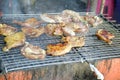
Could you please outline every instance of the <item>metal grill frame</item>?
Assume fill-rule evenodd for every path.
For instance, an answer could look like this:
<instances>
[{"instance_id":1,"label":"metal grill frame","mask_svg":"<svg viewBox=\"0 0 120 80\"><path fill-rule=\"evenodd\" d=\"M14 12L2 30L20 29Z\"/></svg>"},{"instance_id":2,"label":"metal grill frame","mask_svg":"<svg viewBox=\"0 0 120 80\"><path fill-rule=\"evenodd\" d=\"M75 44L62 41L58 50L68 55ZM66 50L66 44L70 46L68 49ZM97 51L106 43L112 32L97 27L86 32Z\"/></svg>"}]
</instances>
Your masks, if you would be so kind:
<instances>
[{"instance_id":1,"label":"metal grill frame","mask_svg":"<svg viewBox=\"0 0 120 80\"><path fill-rule=\"evenodd\" d=\"M35 68L44 66L53 65L63 64L77 62L81 62L85 60L89 61L101 59L112 58L116 57L120 57L120 37L120 33L118 29L116 29L116 26L105 18L104 16L100 15L100 17L104 20L103 24L100 25L95 28L90 27L90 31L86 36L86 43L84 47L80 48L74 48L67 54L63 56L57 57L48 56L43 60L30 60L26 58L21 54L20 53L20 48L22 47L12 49L8 52L6 53L2 53L4 52L0 51L0 57L2 61L2 70L7 73L8 72L19 70ZM0 20L3 24L4 23L17 27L19 30L20 28L21 27L15 24L12 24L11 20L25 20L25 18L33 17L38 18L39 16L39 14L6 14L7 15L3 15ZM60 41L60 37L52 37L45 35L43 35L38 38L33 38L35 39L30 38L26 38L28 39L26 40L34 45L37 45L45 49L45 46L50 43L56 43ZM116 37L113 41L113 43L112 45L108 45L108 44L100 40L99 41L95 35L96 30L100 29L98 28L103 28L113 32L114 33ZM0 44L3 46L0 46L0 50L5 44L3 40L3 38L1 35ZM85 14L84 11L83 13L79 13L81 14ZM108 53L109 51L109 55Z\"/></svg>"}]
</instances>

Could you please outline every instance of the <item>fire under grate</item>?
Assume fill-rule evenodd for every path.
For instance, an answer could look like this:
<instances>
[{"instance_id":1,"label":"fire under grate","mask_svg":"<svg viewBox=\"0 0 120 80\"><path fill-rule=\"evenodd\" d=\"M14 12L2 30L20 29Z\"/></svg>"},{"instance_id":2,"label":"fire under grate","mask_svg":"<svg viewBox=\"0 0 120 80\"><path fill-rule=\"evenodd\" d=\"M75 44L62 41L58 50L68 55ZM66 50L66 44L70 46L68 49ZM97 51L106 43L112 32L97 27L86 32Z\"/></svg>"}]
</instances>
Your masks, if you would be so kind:
<instances>
[{"instance_id":1,"label":"fire under grate","mask_svg":"<svg viewBox=\"0 0 120 80\"><path fill-rule=\"evenodd\" d=\"M116 26L107 20L102 16L99 16L104 19L104 20L103 24L101 24L95 28L90 27L90 31L86 36L86 43L84 47L80 48L73 48L70 52L63 56L58 57L48 56L43 60L30 60L26 58L21 54L20 53L20 48L22 47L11 49L9 52L5 53L1 51L0 52L0 57L2 61L2 69L6 72L14 71L19 70L26 69L35 68L43 66L53 65L69 63L78 62L80 62L85 59L89 61L101 59L108 58L120 57L120 33L117 28L114 27ZM27 41L34 45L40 46L41 47L45 49L47 44L53 43L57 43L60 42L60 37L51 37L44 34L43 35L37 38L27 38ZM30 15L28 14L24 15L26 14L17 15L13 14L15 15L3 15L1 18L1 23L4 23L9 24L18 28L19 30L21 27L15 24L12 24L12 21L15 20L19 20L24 21L25 19L33 17L37 18L40 16L36 14L35 15L31 14ZM100 40L99 41L95 35L95 32L99 29L105 29L111 32L115 35L115 39L113 39L113 43L112 45L108 45L108 44ZM2 49L5 44L1 35L0 38L0 49Z\"/></svg>"}]
</instances>

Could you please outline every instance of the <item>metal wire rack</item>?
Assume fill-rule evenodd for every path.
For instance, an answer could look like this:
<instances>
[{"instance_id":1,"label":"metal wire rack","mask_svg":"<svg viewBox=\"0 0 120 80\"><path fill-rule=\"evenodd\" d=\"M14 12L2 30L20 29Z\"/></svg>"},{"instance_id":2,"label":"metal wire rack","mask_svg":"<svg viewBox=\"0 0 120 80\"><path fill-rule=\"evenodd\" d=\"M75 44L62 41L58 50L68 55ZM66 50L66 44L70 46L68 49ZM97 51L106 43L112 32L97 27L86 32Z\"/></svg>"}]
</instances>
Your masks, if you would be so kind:
<instances>
[{"instance_id":1,"label":"metal wire rack","mask_svg":"<svg viewBox=\"0 0 120 80\"><path fill-rule=\"evenodd\" d=\"M101 59L110 58L120 57L120 32L118 28L119 27L117 27L112 23L105 18L104 16L100 15L100 16L104 21L103 23L99 25L95 28L91 28L89 33L88 34L86 38L86 45L84 47L80 48L75 48L75 52L78 53L88 61ZM115 39L111 40L113 41L112 45L108 45L108 44L103 42L103 41L97 39L97 36L96 38L95 34L98 29L105 29L111 32L115 35Z\"/></svg>"},{"instance_id":2,"label":"metal wire rack","mask_svg":"<svg viewBox=\"0 0 120 80\"><path fill-rule=\"evenodd\" d=\"M81 62L83 59L84 58L89 61L92 60L94 60L106 58L120 57L120 32L115 28L114 24L111 23L102 16L99 16L104 20L103 24L100 25L95 28L90 27L90 31L86 36L86 43L84 47L80 48L73 48L70 52L63 56L58 57L48 56L43 60L31 60L26 58L21 54L20 53L20 48L22 47L19 47L12 49L8 52L5 53L0 50L0 57L2 61L2 70L3 68L4 72L8 72L18 70L25 69L36 68L42 66L54 65L61 64L76 62ZM42 47L44 49L46 49L46 45L51 43L55 43L60 42L60 37L51 37L44 34L43 35L37 38L27 38L27 41L35 45ZM17 25L12 23L13 20L19 20L23 21L28 18L35 17L33 18L37 18L40 16L35 14L28 15L23 14L19 15L17 14L15 15L3 15L0 20L2 24L3 23L4 23L17 27L19 30L21 27ZM106 29L111 32L115 35L115 40L114 38L113 43L112 45L108 45L108 44L100 40L99 41L95 35L95 33L98 29L102 29ZM5 44L3 40L4 37L2 36L0 36L0 49L2 49Z\"/></svg>"}]
</instances>

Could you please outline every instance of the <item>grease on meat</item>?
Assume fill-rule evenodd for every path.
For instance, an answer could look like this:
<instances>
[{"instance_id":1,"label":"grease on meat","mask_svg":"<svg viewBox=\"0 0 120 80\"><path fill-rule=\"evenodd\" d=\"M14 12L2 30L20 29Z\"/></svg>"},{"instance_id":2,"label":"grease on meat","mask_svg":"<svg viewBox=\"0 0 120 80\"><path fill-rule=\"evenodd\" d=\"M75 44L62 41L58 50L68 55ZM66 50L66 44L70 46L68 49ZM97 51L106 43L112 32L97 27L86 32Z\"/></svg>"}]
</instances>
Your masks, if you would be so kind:
<instances>
[{"instance_id":1,"label":"grease on meat","mask_svg":"<svg viewBox=\"0 0 120 80\"><path fill-rule=\"evenodd\" d=\"M62 39L62 43L63 42L69 43L72 47L83 47L85 44L85 38L84 37L74 36L66 36L68 37L63 37Z\"/></svg>"},{"instance_id":2,"label":"grease on meat","mask_svg":"<svg viewBox=\"0 0 120 80\"><path fill-rule=\"evenodd\" d=\"M35 46L31 44L28 43L27 42L21 50L21 54L23 54L26 58L33 59L44 59L46 55L46 51L38 46Z\"/></svg>"},{"instance_id":3,"label":"grease on meat","mask_svg":"<svg viewBox=\"0 0 120 80\"><path fill-rule=\"evenodd\" d=\"M88 22L88 23L94 27L95 27L102 23L104 21L102 19L97 16L93 16L88 14L85 16L84 15L84 20Z\"/></svg>"},{"instance_id":4,"label":"grease on meat","mask_svg":"<svg viewBox=\"0 0 120 80\"><path fill-rule=\"evenodd\" d=\"M88 25L81 22L77 23L68 23L64 26L66 27L62 27L63 31L66 36L76 36L76 34L81 34L78 36L82 36L86 34L89 30Z\"/></svg>"},{"instance_id":5,"label":"grease on meat","mask_svg":"<svg viewBox=\"0 0 120 80\"><path fill-rule=\"evenodd\" d=\"M16 28L6 24L0 24L0 33L1 35L8 36L16 33L17 31L17 29Z\"/></svg>"},{"instance_id":6,"label":"grease on meat","mask_svg":"<svg viewBox=\"0 0 120 80\"><path fill-rule=\"evenodd\" d=\"M51 44L47 45L47 54L50 55L55 56L59 56L64 55L70 51L72 47L71 46L70 44L66 43L58 43L56 44Z\"/></svg>"},{"instance_id":7,"label":"grease on meat","mask_svg":"<svg viewBox=\"0 0 120 80\"><path fill-rule=\"evenodd\" d=\"M13 23L14 23L24 27L36 27L34 28L39 27L39 24L42 23L35 18L29 18L24 21L25 22L14 20Z\"/></svg>"},{"instance_id":8,"label":"grease on meat","mask_svg":"<svg viewBox=\"0 0 120 80\"><path fill-rule=\"evenodd\" d=\"M3 51L7 52L8 51L12 48L14 48L20 46L24 44L26 39L25 36L26 35L22 32L17 32L17 33L10 35L4 38L4 40L6 43L6 45L3 49Z\"/></svg>"},{"instance_id":9,"label":"grease on meat","mask_svg":"<svg viewBox=\"0 0 120 80\"><path fill-rule=\"evenodd\" d=\"M31 37L38 37L44 33L45 31L44 27L35 28L33 27L22 27L21 30L27 35Z\"/></svg>"},{"instance_id":10,"label":"grease on meat","mask_svg":"<svg viewBox=\"0 0 120 80\"><path fill-rule=\"evenodd\" d=\"M100 29L96 32L96 36L100 39L108 43L108 44L112 44L112 40L115 36L113 34L108 31L104 29Z\"/></svg>"},{"instance_id":11,"label":"grease on meat","mask_svg":"<svg viewBox=\"0 0 120 80\"><path fill-rule=\"evenodd\" d=\"M82 21L83 18L78 14L80 13L70 10L63 10L62 13L56 15L46 14L41 14L40 16L43 21L51 23L57 23L55 22L59 23L63 23L76 22L74 23Z\"/></svg>"},{"instance_id":12,"label":"grease on meat","mask_svg":"<svg viewBox=\"0 0 120 80\"><path fill-rule=\"evenodd\" d=\"M63 35L62 27L66 25L63 23L59 23L61 24L47 24L47 26L45 28L45 32L46 34L54 36L54 35L59 36Z\"/></svg>"}]
</instances>

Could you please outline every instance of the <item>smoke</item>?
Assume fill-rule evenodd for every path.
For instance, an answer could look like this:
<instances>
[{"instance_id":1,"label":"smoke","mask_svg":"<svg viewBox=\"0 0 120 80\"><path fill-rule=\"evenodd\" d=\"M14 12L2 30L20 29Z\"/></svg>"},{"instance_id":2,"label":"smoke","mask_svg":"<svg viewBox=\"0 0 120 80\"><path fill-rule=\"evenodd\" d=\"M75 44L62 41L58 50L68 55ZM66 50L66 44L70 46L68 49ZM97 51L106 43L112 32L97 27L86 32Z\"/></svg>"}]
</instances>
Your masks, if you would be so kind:
<instances>
[{"instance_id":1,"label":"smoke","mask_svg":"<svg viewBox=\"0 0 120 80\"><path fill-rule=\"evenodd\" d=\"M0 5L1 10L3 14L14 14L12 13L17 14L21 14L22 13L20 9L20 3L19 5L18 0L1 0Z\"/></svg>"},{"instance_id":2,"label":"smoke","mask_svg":"<svg viewBox=\"0 0 120 80\"><path fill-rule=\"evenodd\" d=\"M0 7L3 13L6 14L21 14L21 13L25 14L29 14L44 13L48 13L46 12L51 13L60 12L65 9L70 9L75 11L79 11L80 13L80 11L85 12L87 8L87 0L83 1L84 0L2 0L0 4Z\"/></svg>"},{"instance_id":3,"label":"smoke","mask_svg":"<svg viewBox=\"0 0 120 80\"><path fill-rule=\"evenodd\" d=\"M88 64L86 63L74 63L70 64L62 64L60 65L46 66L39 69L33 70L31 71L32 77L32 79L30 80L97 80L96 76L94 74L90 69Z\"/></svg>"}]
</instances>

